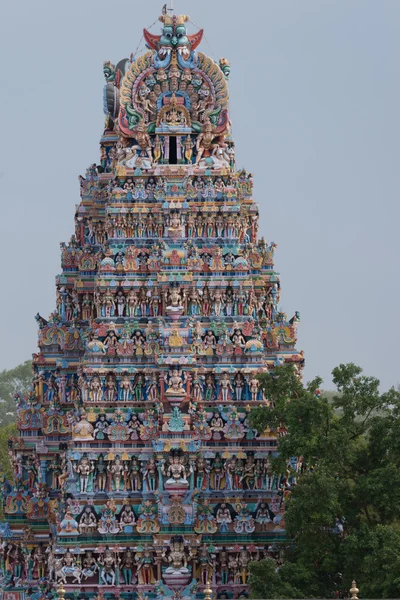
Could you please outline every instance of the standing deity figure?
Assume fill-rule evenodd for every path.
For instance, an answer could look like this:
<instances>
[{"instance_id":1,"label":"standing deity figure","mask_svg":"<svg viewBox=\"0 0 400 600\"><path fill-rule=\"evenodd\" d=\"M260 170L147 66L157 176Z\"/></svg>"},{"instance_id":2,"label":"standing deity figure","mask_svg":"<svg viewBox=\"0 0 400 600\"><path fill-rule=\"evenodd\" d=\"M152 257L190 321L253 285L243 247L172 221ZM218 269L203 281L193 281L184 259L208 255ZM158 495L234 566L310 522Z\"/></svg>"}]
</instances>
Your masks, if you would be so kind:
<instances>
[{"instance_id":1,"label":"standing deity figure","mask_svg":"<svg viewBox=\"0 0 400 600\"><path fill-rule=\"evenodd\" d=\"M137 571L139 582L139 584L149 585L155 583L153 568L154 562L153 553L150 548L145 547L142 553L137 553L135 558L137 565Z\"/></svg>"},{"instance_id":2,"label":"standing deity figure","mask_svg":"<svg viewBox=\"0 0 400 600\"><path fill-rule=\"evenodd\" d=\"M133 392L133 389L131 381L129 376L126 372L122 378L119 385L120 393L120 399L124 401L129 401L131 397L131 393Z\"/></svg>"},{"instance_id":3,"label":"standing deity figure","mask_svg":"<svg viewBox=\"0 0 400 600\"><path fill-rule=\"evenodd\" d=\"M58 456L57 456L52 459L52 460L49 465L48 468L51 472L52 476L51 477L51 486L53 490L61 489L60 488L60 478L62 474L61 464Z\"/></svg>"},{"instance_id":4,"label":"standing deity figure","mask_svg":"<svg viewBox=\"0 0 400 600\"><path fill-rule=\"evenodd\" d=\"M219 383L220 389L220 400L224 402L231 400L233 389L228 373L225 372L220 379Z\"/></svg>"},{"instance_id":5,"label":"standing deity figure","mask_svg":"<svg viewBox=\"0 0 400 600\"><path fill-rule=\"evenodd\" d=\"M137 292L133 290L130 290L128 294L127 301L127 313L129 317L133 317L137 315L138 303L139 303L138 296Z\"/></svg>"},{"instance_id":6,"label":"standing deity figure","mask_svg":"<svg viewBox=\"0 0 400 600\"><path fill-rule=\"evenodd\" d=\"M150 375L146 377L147 381L147 397L150 401L154 403L158 401L159 397L158 390L157 376L157 372L155 371L151 371Z\"/></svg>"},{"instance_id":7,"label":"standing deity figure","mask_svg":"<svg viewBox=\"0 0 400 600\"><path fill-rule=\"evenodd\" d=\"M223 483L225 475L225 467L223 462L219 454L217 454L212 463L211 481L211 485L212 489L217 490L223 489Z\"/></svg>"},{"instance_id":8,"label":"standing deity figure","mask_svg":"<svg viewBox=\"0 0 400 600\"><path fill-rule=\"evenodd\" d=\"M89 384L90 392L89 391L90 400L94 403L98 403L102 401L103 392L100 378L96 374L91 380Z\"/></svg>"},{"instance_id":9,"label":"standing deity figure","mask_svg":"<svg viewBox=\"0 0 400 600\"><path fill-rule=\"evenodd\" d=\"M196 288L192 288L189 293L188 300L188 313L193 316L201 314L200 313L200 300L198 291Z\"/></svg>"},{"instance_id":10,"label":"standing deity figure","mask_svg":"<svg viewBox=\"0 0 400 600\"><path fill-rule=\"evenodd\" d=\"M109 491L113 491L117 492L122 491L122 489L124 466L122 461L119 455L116 455L114 459L108 465L107 469L111 478L111 482L109 486Z\"/></svg>"},{"instance_id":11,"label":"standing deity figure","mask_svg":"<svg viewBox=\"0 0 400 600\"><path fill-rule=\"evenodd\" d=\"M215 390L216 388L213 375L210 373L206 375L205 383L206 385L205 396L205 400L208 401L214 400L215 396Z\"/></svg>"},{"instance_id":12,"label":"standing deity figure","mask_svg":"<svg viewBox=\"0 0 400 600\"><path fill-rule=\"evenodd\" d=\"M128 548L123 554L120 560L120 565L123 578L125 585L131 585L133 580L133 573L135 561L134 560L134 553Z\"/></svg>"},{"instance_id":13,"label":"standing deity figure","mask_svg":"<svg viewBox=\"0 0 400 600\"><path fill-rule=\"evenodd\" d=\"M107 484L107 466L104 460L103 454L99 454L99 456L96 462L96 490L99 492L105 492Z\"/></svg>"},{"instance_id":14,"label":"standing deity figure","mask_svg":"<svg viewBox=\"0 0 400 600\"><path fill-rule=\"evenodd\" d=\"M236 470L236 459L237 458L233 457L232 458L227 460L224 465L225 473L226 485L226 489L231 490L235 489L234 488L234 478Z\"/></svg>"},{"instance_id":15,"label":"standing deity figure","mask_svg":"<svg viewBox=\"0 0 400 600\"><path fill-rule=\"evenodd\" d=\"M123 317L125 312L126 300L124 295L122 291L121 290L119 290L116 296L117 314L118 317Z\"/></svg>"},{"instance_id":16,"label":"standing deity figure","mask_svg":"<svg viewBox=\"0 0 400 600\"><path fill-rule=\"evenodd\" d=\"M199 456L196 461L195 468L196 475L195 482L195 487L200 490L208 488L208 483L210 470L209 465L205 459L201 456Z\"/></svg>"},{"instance_id":17,"label":"standing deity figure","mask_svg":"<svg viewBox=\"0 0 400 600\"><path fill-rule=\"evenodd\" d=\"M192 376L192 398L194 403L197 403L203 400L203 386L202 377L198 374L198 370L194 370Z\"/></svg>"},{"instance_id":18,"label":"standing deity figure","mask_svg":"<svg viewBox=\"0 0 400 600\"><path fill-rule=\"evenodd\" d=\"M37 575L37 579L41 579L45 577L46 571L47 561L47 557L44 549L42 544L40 543L35 549L33 553L33 558L35 570Z\"/></svg>"},{"instance_id":19,"label":"standing deity figure","mask_svg":"<svg viewBox=\"0 0 400 600\"><path fill-rule=\"evenodd\" d=\"M236 401L240 401L243 399L243 395L245 384L244 376L240 373L237 373L234 378L234 385L235 399Z\"/></svg>"},{"instance_id":20,"label":"standing deity figure","mask_svg":"<svg viewBox=\"0 0 400 600\"><path fill-rule=\"evenodd\" d=\"M255 375L250 379L249 384L249 388L251 396L251 400L253 401L257 401L260 387L260 382Z\"/></svg>"},{"instance_id":21,"label":"standing deity figure","mask_svg":"<svg viewBox=\"0 0 400 600\"><path fill-rule=\"evenodd\" d=\"M200 580L202 585L206 585L209 581L215 569L215 561L216 555L211 553L206 543L203 543L198 553L198 560L200 564Z\"/></svg>"},{"instance_id":22,"label":"standing deity figure","mask_svg":"<svg viewBox=\"0 0 400 600\"><path fill-rule=\"evenodd\" d=\"M250 562L250 557L248 552L245 547L238 553L237 558L240 573L241 581L242 584L245 585L247 581L248 573L248 566Z\"/></svg>"},{"instance_id":23,"label":"standing deity figure","mask_svg":"<svg viewBox=\"0 0 400 600\"><path fill-rule=\"evenodd\" d=\"M143 396L143 391L145 387L145 379L143 375L144 374L137 374L135 382L133 387L134 397L134 398L136 402L140 402L144 399Z\"/></svg>"},{"instance_id":24,"label":"standing deity figure","mask_svg":"<svg viewBox=\"0 0 400 600\"><path fill-rule=\"evenodd\" d=\"M83 371L83 367L78 367L77 371L78 377L78 385L80 392L80 396L83 403L87 402L89 397L89 385L86 376Z\"/></svg>"},{"instance_id":25,"label":"standing deity figure","mask_svg":"<svg viewBox=\"0 0 400 600\"><path fill-rule=\"evenodd\" d=\"M220 574L221 580L221 585L227 585L229 580L229 569L228 564L229 560L228 553L223 546L218 555L218 566Z\"/></svg>"},{"instance_id":26,"label":"standing deity figure","mask_svg":"<svg viewBox=\"0 0 400 600\"><path fill-rule=\"evenodd\" d=\"M157 466L156 462L154 458L150 458L145 466L143 477L146 483L147 491L155 491L157 488Z\"/></svg>"},{"instance_id":27,"label":"standing deity figure","mask_svg":"<svg viewBox=\"0 0 400 600\"><path fill-rule=\"evenodd\" d=\"M92 474L94 470L94 466L93 461L89 461L88 455L84 455L79 461L77 465L74 465L74 472L78 473L79 483L79 488L81 493L87 493L92 490L91 474Z\"/></svg>"},{"instance_id":28,"label":"standing deity figure","mask_svg":"<svg viewBox=\"0 0 400 600\"><path fill-rule=\"evenodd\" d=\"M130 491L140 491L142 486L141 485L141 470L139 462L137 458L133 456L129 465L129 475Z\"/></svg>"},{"instance_id":29,"label":"standing deity figure","mask_svg":"<svg viewBox=\"0 0 400 600\"><path fill-rule=\"evenodd\" d=\"M107 375L105 385L105 389L106 387L105 393L106 401L110 402L114 402L117 396L117 387L115 379L115 376L111 373Z\"/></svg>"},{"instance_id":30,"label":"standing deity figure","mask_svg":"<svg viewBox=\"0 0 400 600\"><path fill-rule=\"evenodd\" d=\"M98 563L101 567L101 571L100 578L101 582L105 585L109 585L114 586L116 577L116 559L112 550L106 549L104 555L100 555L98 559Z\"/></svg>"}]
</instances>

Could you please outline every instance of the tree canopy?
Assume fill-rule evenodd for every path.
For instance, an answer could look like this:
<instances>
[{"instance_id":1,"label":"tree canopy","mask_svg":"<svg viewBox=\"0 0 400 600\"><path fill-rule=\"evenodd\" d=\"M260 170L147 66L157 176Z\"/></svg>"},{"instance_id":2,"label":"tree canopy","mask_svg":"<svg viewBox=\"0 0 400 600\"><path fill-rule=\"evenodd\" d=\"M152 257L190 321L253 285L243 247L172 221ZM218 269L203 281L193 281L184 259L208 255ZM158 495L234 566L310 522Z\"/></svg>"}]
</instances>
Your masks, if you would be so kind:
<instances>
[{"instance_id":1,"label":"tree canopy","mask_svg":"<svg viewBox=\"0 0 400 600\"><path fill-rule=\"evenodd\" d=\"M26 394L31 383L32 377L32 372L31 361L27 361L22 364L10 370L4 370L0 372L0 428L16 422L16 407L14 399L14 394L18 392Z\"/></svg>"},{"instance_id":2,"label":"tree canopy","mask_svg":"<svg viewBox=\"0 0 400 600\"><path fill-rule=\"evenodd\" d=\"M400 393L393 389L381 394L378 379L362 375L362 369L353 364L342 364L333 370L333 380L338 393L329 399L318 390L322 382L318 377L304 387L291 366L277 367L272 374L262 375L260 379L269 403L254 410L250 418L252 426L263 432L267 427L284 430L284 434L278 438L278 456L274 457L275 468L282 473L286 472L291 458L298 457L301 467L300 472L295 474L295 484L288 484L285 491L286 513L285 517L288 542L282 550L279 562L269 558L251 565L252 597L257 598L295 598L330 597L341 590L348 590L355 578L364 598L392 598L400 595Z\"/></svg>"}]
</instances>

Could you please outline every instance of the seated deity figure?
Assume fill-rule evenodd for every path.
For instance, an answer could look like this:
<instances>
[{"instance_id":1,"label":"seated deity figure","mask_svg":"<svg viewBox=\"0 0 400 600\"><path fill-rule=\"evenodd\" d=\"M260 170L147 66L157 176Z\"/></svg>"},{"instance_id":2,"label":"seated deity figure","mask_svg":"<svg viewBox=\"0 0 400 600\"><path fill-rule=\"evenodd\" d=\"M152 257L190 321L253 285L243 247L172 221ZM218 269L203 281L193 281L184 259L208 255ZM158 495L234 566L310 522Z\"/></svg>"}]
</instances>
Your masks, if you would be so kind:
<instances>
[{"instance_id":1,"label":"seated deity figure","mask_svg":"<svg viewBox=\"0 0 400 600\"><path fill-rule=\"evenodd\" d=\"M185 396L186 392L183 385L186 380L186 373L182 377L178 368L173 368L170 374L168 379L166 376L166 381L169 386L166 391L166 395L171 396Z\"/></svg>"},{"instance_id":2,"label":"seated deity figure","mask_svg":"<svg viewBox=\"0 0 400 600\"><path fill-rule=\"evenodd\" d=\"M99 567L97 562L94 556L92 551L86 551L85 555L83 558L82 565L83 567L82 572L84 579L88 579L90 577L94 576Z\"/></svg>"},{"instance_id":3,"label":"seated deity figure","mask_svg":"<svg viewBox=\"0 0 400 600\"><path fill-rule=\"evenodd\" d=\"M167 315L172 316L179 316L183 313L184 309L184 304L186 296L185 291L181 292L179 288L175 287L171 287L168 293L166 291L164 294L166 302L166 309Z\"/></svg>"},{"instance_id":4,"label":"seated deity figure","mask_svg":"<svg viewBox=\"0 0 400 600\"><path fill-rule=\"evenodd\" d=\"M171 537L170 543L170 547L169 551L166 550L162 555L163 561L170 563L165 572L168 574L188 574L189 570L187 567L187 556L185 552L185 547L184 540L182 536L177 535Z\"/></svg>"},{"instance_id":5,"label":"seated deity figure","mask_svg":"<svg viewBox=\"0 0 400 600\"><path fill-rule=\"evenodd\" d=\"M97 529L97 520L94 508L90 506L86 506L84 510L79 519L79 531L82 533L91 533Z\"/></svg>"},{"instance_id":6,"label":"seated deity figure","mask_svg":"<svg viewBox=\"0 0 400 600\"><path fill-rule=\"evenodd\" d=\"M192 472L192 468L189 465L188 470L184 464L184 457L176 453L169 457L169 464L166 466L164 463L162 470L163 475L167 477L166 485L176 485L186 487L190 486L187 480L187 475Z\"/></svg>"},{"instance_id":7,"label":"seated deity figure","mask_svg":"<svg viewBox=\"0 0 400 600\"><path fill-rule=\"evenodd\" d=\"M216 513L216 521L219 526L219 530L221 533L225 533L229 531L229 526L232 522L232 517L231 512L229 508L226 503L221 503L221 504Z\"/></svg>"},{"instance_id":8,"label":"seated deity figure","mask_svg":"<svg viewBox=\"0 0 400 600\"><path fill-rule=\"evenodd\" d=\"M121 530L127 533L131 533L135 524L136 524L136 519L135 514L132 508L129 504L125 504L122 509L119 516L120 526Z\"/></svg>"},{"instance_id":9,"label":"seated deity figure","mask_svg":"<svg viewBox=\"0 0 400 600\"><path fill-rule=\"evenodd\" d=\"M87 415L83 411L79 421L72 426L73 432L73 439L81 441L89 441L93 440L93 431L94 429L87 419Z\"/></svg>"}]
</instances>

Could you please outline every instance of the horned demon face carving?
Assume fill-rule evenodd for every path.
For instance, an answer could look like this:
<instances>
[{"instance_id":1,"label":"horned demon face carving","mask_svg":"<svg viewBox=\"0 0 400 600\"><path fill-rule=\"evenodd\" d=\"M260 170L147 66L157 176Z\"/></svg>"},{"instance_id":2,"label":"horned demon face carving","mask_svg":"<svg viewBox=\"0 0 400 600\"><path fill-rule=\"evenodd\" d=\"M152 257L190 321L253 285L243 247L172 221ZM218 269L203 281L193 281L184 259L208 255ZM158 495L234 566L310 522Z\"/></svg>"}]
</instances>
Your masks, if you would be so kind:
<instances>
[{"instance_id":1,"label":"horned demon face carving","mask_svg":"<svg viewBox=\"0 0 400 600\"><path fill-rule=\"evenodd\" d=\"M165 61L171 54L173 50L177 51L185 61L190 57L191 53L198 45L202 38L203 32L202 30L192 35L188 35L185 23L190 19L187 15L174 16L162 15L159 19L163 24L162 33L160 37L152 34L148 31L144 29L144 35L147 45L151 48L157 51L158 57L161 61Z\"/></svg>"}]
</instances>

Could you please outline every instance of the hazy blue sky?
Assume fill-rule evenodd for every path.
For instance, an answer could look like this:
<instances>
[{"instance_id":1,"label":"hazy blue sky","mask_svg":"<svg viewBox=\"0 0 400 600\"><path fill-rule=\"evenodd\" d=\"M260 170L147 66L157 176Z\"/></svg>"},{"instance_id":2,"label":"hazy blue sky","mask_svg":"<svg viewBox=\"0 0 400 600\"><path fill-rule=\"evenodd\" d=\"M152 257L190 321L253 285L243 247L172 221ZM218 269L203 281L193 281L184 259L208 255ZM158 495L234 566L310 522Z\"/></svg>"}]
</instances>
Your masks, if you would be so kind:
<instances>
[{"instance_id":1,"label":"hazy blue sky","mask_svg":"<svg viewBox=\"0 0 400 600\"><path fill-rule=\"evenodd\" d=\"M400 0L200 0L175 0L176 12L190 14L192 21L206 30L201 50L216 59L225 55L231 62L231 114L239 164L255 174L255 198L261 207L261 234L278 244L275 261L282 280L282 308L291 316L296 309L301 313L299 348L306 350L306 379L320 373L329 388L331 369L340 362L355 361L369 374L378 376L385 387L399 383L399 263ZM21 0L3 3L0 27L0 45L3 67L0 98L2 119L0 161L2 288L1 298L2 336L0 368L9 368L30 357L36 350L36 311L46 317L55 307L54 279L60 268L59 241L68 240L73 230L74 205L79 202L78 176L92 162L98 161L98 143L103 128L102 99L104 59L115 62L136 50L144 26L149 26L159 15L163 0L70 0L66 2Z\"/></svg>"}]
</instances>

